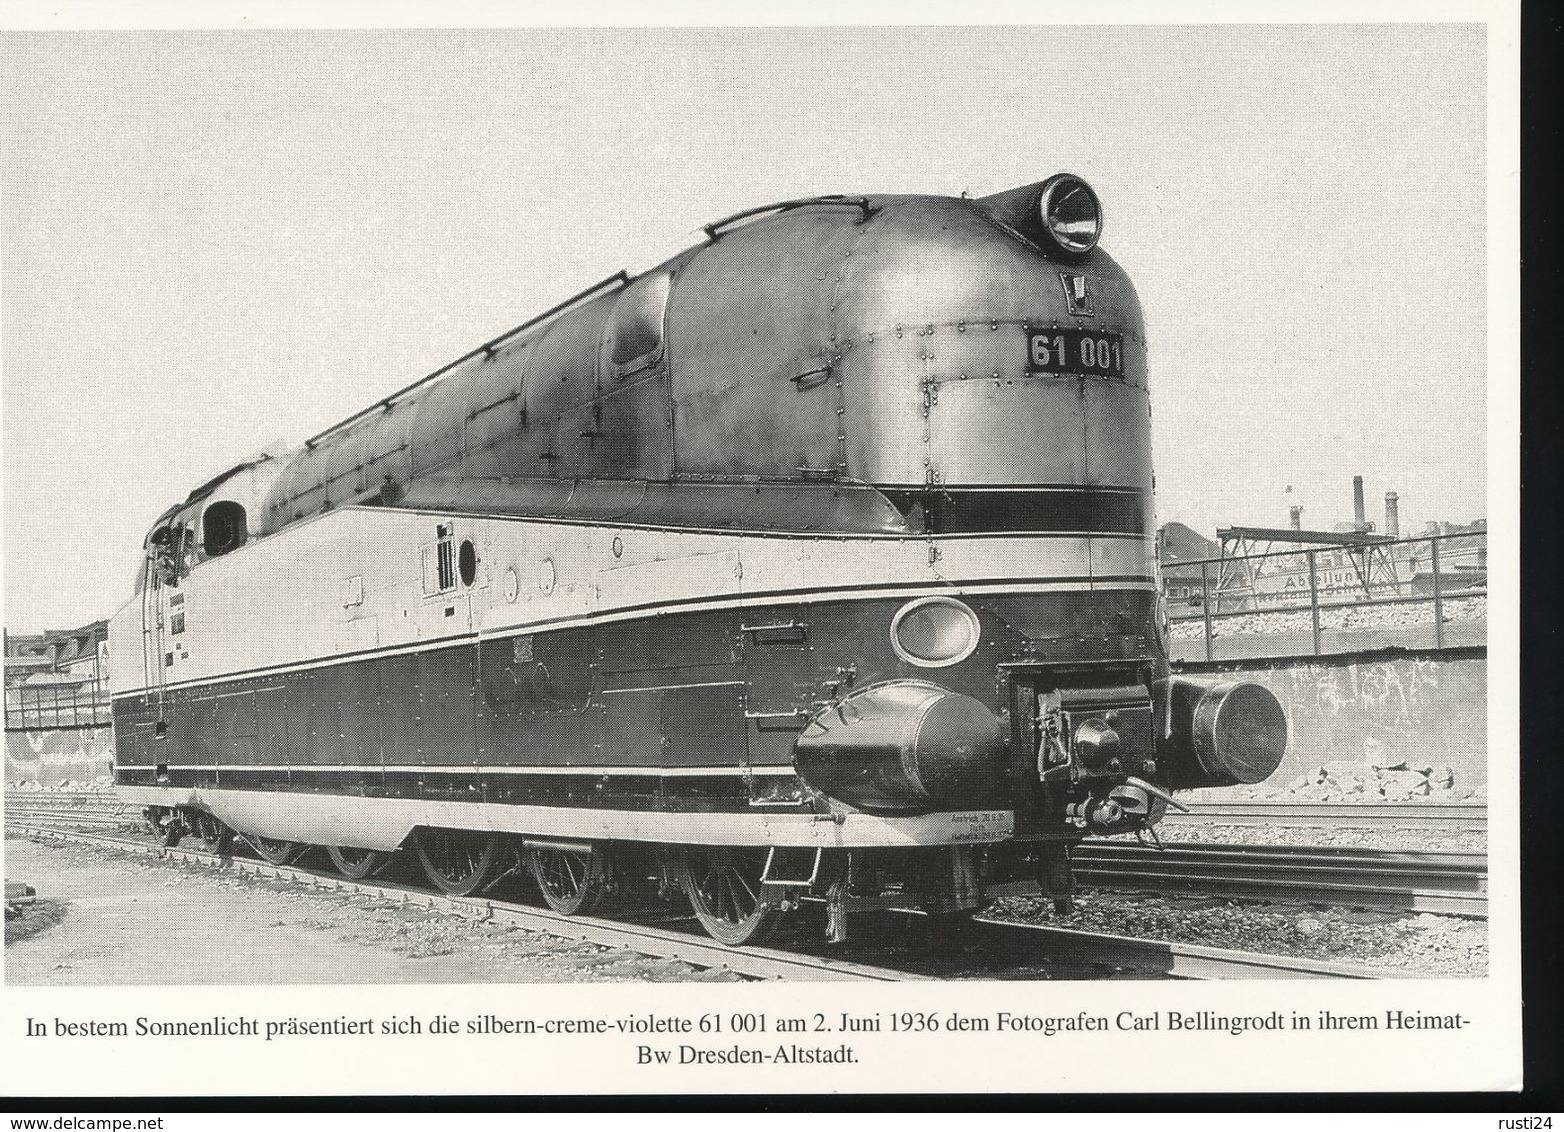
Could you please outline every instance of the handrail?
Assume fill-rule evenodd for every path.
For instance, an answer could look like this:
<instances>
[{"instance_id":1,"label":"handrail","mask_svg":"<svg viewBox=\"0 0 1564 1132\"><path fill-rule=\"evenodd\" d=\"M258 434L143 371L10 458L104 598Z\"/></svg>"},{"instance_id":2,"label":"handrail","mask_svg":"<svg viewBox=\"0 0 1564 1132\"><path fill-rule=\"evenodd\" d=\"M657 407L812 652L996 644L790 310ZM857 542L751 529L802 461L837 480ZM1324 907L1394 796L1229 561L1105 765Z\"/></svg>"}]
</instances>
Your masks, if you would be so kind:
<instances>
[{"instance_id":1,"label":"handrail","mask_svg":"<svg viewBox=\"0 0 1564 1132\"><path fill-rule=\"evenodd\" d=\"M839 193L819 196L800 198L746 209L702 226L710 241L715 241L722 230L743 219L771 212L783 212L810 205L845 205L860 208L862 215L858 223L865 223L875 212L868 198L863 196L846 196Z\"/></svg>"},{"instance_id":2,"label":"handrail","mask_svg":"<svg viewBox=\"0 0 1564 1132\"><path fill-rule=\"evenodd\" d=\"M1198 585L1199 612L1169 613L1168 622L1202 625L1205 661L1217 660L1215 619L1260 615L1307 614L1311 656L1325 655L1322 613L1392 606L1432 605L1434 649L1443 650L1448 643L1444 617L1446 602L1487 595L1485 556L1482 560L1482 572L1443 568L1452 561L1474 553L1486 556L1486 529L1433 534L1366 544L1355 543L1339 547L1340 551L1355 558L1369 554L1389 556L1390 575L1376 581L1363 570L1357 571L1357 584L1328 600L1319 583L1322 556L1331 550L1317 545L1253 555L1161 562L1164 585ZM1286 591L1260 590L1258 574L1249 569L1229 575L1228 568L1240 563L1246 565L1270 559L1301 559L1307 582L1306 601L1289 601ZM1421 574L1410 572L1403 582L1397 564L1419 561L1421 544L1425 544L1431 589L1428 593L1407 592ZM1461 584L1481 576L1481 585ZM1285 626L1272 631L1279 633L1295 631ZM1276 605L1266 604L1266 597L1277 597ZM1211 566L1220 572L1213 584Z\"/></svg>"},{"instance_id":3,"label":"handrail","mask_svg":"<svg viewBox=\"0 0 1564 1132\"><path fill-rule=\"evenodd\" d=\"M491 354L495 347L516 335L570 308L587 298L611 286L626 286L629 282L628 271L621 270L538 314L427 375L327 428L304 441L305 449L313 449L320 440L378 410L390 408L400 398L480 354Z\"/></svg>"}]
</instances>

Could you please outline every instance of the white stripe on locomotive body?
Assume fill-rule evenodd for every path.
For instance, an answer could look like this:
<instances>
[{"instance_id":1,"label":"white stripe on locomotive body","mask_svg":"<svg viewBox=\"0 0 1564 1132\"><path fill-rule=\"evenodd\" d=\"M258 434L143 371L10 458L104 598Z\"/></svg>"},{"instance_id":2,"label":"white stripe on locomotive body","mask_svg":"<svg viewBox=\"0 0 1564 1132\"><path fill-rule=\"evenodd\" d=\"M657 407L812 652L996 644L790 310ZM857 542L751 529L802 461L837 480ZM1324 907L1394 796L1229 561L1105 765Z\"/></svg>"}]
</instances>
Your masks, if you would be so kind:
<instances>
[{"instance_id":1,"label":"white stripe on locomotive body","mask_svg":"<svg viewBox=\"0 0 1564 1132\"><path fill-rule=\"evenodd\" d=\"M182 594L182 632L173 635L171 611L165 610L159 671L147 675L135 660L143 634L140 595L114 617L110 636L121 642L111 677L114 696L163 687L219 682L234 674L336 663L342 656L417 651L466 639L500 637L560 627L655 616L662 609L685 611L933 593L1010 593L1154 588L1154 539L1127 535L1018 535L981 537L791 536L584 525L516 518L459 516L348 506L301 522L194 569L171 594ZM422 550L435 542L438 524L452 524L455 546L471 539L479 557L475 583L431 596L424 593ZM509 571L516 573L515 599L506 598Z\"/></svg>"},{"instance_id":2,"label":"white stripe on locomotive body","mask_svg":"<svg viewBox=\"0 0 1564 1132\"><path fill-rule=\"evenodd\" d=\"M951 811L904 817L888 817L852 812L830 821L809 812L666 812L362 797L353 795L269 792L199 787L118 786L117 794L128 804L166 807L189 806L207 809L231 827L255 836L313 844L388 850L398 848L415 828L422 826L551 837L703 845L742 844L831 849L908 847L922 845L985 844L1009 841L1015 827L1013 810Z\"/></svg>"}]
</instances>

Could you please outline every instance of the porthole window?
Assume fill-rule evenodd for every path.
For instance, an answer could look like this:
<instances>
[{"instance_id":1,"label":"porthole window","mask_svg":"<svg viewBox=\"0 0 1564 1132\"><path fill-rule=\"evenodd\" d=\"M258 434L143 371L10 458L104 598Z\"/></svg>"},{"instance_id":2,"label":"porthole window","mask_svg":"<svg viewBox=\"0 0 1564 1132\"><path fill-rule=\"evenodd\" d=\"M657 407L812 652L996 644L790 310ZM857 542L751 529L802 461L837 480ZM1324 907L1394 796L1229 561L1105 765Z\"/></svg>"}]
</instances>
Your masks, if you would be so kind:
<instances>
[{"instance_id":1,"label":"porthole window","mask_svg":"<svg viewBox=\"0 0 1564 1132\"><path fill-rule=\"evenodd\" d=\"M651 366L660 359L663 346L665 313L671 289L671 273L642 276L627 287L616 302L604 333L602 364L607 377L622 379Z\"/></svg>"},{"instance_id":2,"label":"porthole window","mask_svg":"<svg viewBox=\"0 0 1564 1132\"><path fill-rule=\"evenodd\" d=\"M458 558L458 567L461 580L463 585L469 587L473 584L476 577L477 567L477 554L473 543L469 540L464 540L459 547Z\"/></svg>"},{"instance_id":3,"label":"porthole window","mask_svg":"<svg viewBox=\"0 0 1564 1132\"><path fill-rule=\"evenodd\" d=\"M923 667L945 667L963 661L975 651L980 641L981 627L976 614L962 602L948 597L928 597L908 602L894 617L891 627L891 642L894 650L902 660Z\"/></svg>"}]
</instances>

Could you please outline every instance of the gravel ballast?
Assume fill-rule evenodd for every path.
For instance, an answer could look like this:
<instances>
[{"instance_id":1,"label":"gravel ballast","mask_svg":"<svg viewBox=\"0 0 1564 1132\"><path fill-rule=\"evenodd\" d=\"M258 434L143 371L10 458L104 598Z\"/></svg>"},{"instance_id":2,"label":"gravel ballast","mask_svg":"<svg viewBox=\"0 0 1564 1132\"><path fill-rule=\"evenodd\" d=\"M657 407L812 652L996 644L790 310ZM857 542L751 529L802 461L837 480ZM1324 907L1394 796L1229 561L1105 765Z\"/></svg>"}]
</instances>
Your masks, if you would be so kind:
<instances>
[{"instance_id":1,"label":"gravel ballast","mask_svg":"<svg viewBox=\"0 0 1564 1132\"><path fill-rule=\"evenodd\" d=\"M1320 606L1320 623L1322 630L1393 627L1434 623L1432 598L1427 601L1409 602L1404 604ZM1311 611L1301 610L1212 614L1211 623L1214 637L1309 632L1312 627ZM1441 604L1445 623L1485 620L1487 615L1486 595L1445 597ZM1177 640L1201 640L1205 634L1204 617L1182 618L1171 623L1171 636Z\"/></svg>"},{"instance_id":2,"label":"gravel ballast","mask_svg":"<svg viewBox=\"0 0 1564 1132\"><path fill-rule=\"evenodd\" d=\"M1234 826L1180 821L1163 823L1156 827L1157 836L1166 844L1195 843L1347 847L1435 852L1481 852L1487 849L1487 833L1480 830L1446 829L1415 829L1332 827ZM1115 841L1135 840L1133 834L1109 839Z\"/></svg>"},{"instance_id":3,"label":"gravel ballast","mask_svg":"<svg viewBox=\"0 0 1564 1132\"><path fill-rule=\"evenodd\" d=\"M1077 896L1075 913L1064 917L1053 913L1051 902L1038 896L1001 899L987 914L990 918L1141 938L1368 966L1411 977L1483 977L1487 971L1488 938L1486 921L1428 914L1403 914L1305 906L1292 906L1207 897L1173 897L1088 890Z\"/></svg>"}]
</instances>

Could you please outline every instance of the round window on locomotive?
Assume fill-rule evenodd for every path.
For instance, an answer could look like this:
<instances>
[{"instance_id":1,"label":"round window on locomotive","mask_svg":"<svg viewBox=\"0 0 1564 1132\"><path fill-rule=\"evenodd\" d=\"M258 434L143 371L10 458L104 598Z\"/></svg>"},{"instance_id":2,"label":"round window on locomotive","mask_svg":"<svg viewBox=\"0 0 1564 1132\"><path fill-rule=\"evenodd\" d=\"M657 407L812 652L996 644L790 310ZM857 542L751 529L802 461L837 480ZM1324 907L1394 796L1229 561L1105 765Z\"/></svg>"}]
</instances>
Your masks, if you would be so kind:
<instances>
[{"instance_id":1,"label":"round window on locomotive","mask_svg":"<svg viewBox=\"0 0 1564 1132\"><path fill-rule=\"evenodd\" d=\"M946 667L963 661L974 652L980 642L981 627L976 614L962 602L946 597L928 597L915 600L902 607L893 618L890 635L893 648L898 656L906 662L923 667Z\"/></svg>"},{"instance_id":2,"label":"round window on locomotive","mask_svg":"<svg viewBox=\"0 0 1564 1132\"><path fill-rule=\"evenodd\" d=\"M459 547L458 556L458 567L462 585L470 587L475 582L477 567L477 557L474 545L470 540L464 540Z\"/></svg>"}]
</instances>

